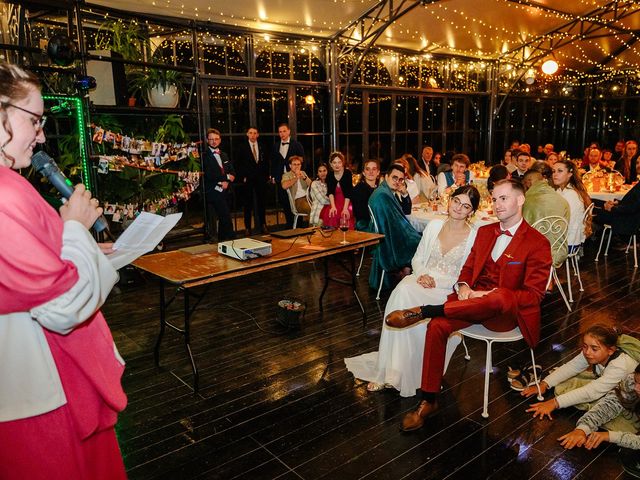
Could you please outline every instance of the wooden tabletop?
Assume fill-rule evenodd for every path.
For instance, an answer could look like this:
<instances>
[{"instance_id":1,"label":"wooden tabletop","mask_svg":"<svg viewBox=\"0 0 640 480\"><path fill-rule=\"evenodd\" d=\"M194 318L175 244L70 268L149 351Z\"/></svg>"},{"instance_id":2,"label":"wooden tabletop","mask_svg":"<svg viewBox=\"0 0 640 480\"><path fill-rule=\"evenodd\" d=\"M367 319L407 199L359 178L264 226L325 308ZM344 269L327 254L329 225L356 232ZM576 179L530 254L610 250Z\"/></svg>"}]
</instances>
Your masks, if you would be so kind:
<instances>
[{"instance_id":1,"label":"wooden tabletop","mask_svg":"<svg viewBox=\"0 0 640 480\"><path fill-rule=\"evenodd\" d=\"M349 230L346 235L347 244L339 244L342 240L342 232L336 230L329 232L316 231L312 235L283 239L267 236L254 238L262 241L269 240L272 245L272 253L264 257L242 261L217 253L217 244L213 244L142 256L132 263L135 267L153 274L169 282L188 288L230 278L324 257L377 244L385 235Z\"/></svg>"}]
</instances>

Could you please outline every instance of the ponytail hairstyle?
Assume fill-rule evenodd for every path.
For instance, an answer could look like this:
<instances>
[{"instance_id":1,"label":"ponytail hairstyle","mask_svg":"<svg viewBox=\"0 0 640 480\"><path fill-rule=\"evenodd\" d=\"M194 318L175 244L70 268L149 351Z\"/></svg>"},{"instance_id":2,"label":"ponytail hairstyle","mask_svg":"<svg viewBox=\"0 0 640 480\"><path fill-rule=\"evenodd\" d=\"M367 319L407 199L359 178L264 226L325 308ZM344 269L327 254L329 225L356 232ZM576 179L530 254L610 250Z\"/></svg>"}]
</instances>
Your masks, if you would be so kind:
<instances>
[{"instance_id":1,"label":"ponytail hairstyle","mask_svg":"<svg viewBox=\"0 0 640 480\"><path fill-rule=\"evenodd\" d=\"M581 335L581 341L586 335L590 335L594 337L606 347L610 348L613 347L617 347L617 343L620 333L617 327L601 323L596 323L584 330Z\"/></svg>"},{"instance_id":2,"label":"ponytail hairstyle","mask_svg":"<svg viewBox=\"0 0 640 480\"><path fill-rule=\"evenodd\" d=\"M40 91L40 85L39 81L35 75L15 65L2 62L0 65L0 122L8 135L8 139L0 146L0 155L9 161L12 167L16 160L5 152L4 148L13 139L13 134L6 110L6 104L12 103L16 103L26 98L33 90Z\"/></svg>"}]
</instances>

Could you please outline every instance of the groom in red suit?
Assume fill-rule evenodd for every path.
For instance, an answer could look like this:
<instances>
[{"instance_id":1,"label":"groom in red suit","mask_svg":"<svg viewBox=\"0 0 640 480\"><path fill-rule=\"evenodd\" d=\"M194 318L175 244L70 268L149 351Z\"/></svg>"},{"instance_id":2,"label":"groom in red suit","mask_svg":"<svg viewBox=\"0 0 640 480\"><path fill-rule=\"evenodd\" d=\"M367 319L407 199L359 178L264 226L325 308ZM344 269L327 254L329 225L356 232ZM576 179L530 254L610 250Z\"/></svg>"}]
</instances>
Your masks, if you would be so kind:
<instances>
[{"instance_id":1,"label":"groom in red suit","mask_svg":"<svg viewBox=\"0 0 640 480\"><path fill-rule=\"evenodd\" d=\"M549 242L545 237L526 223L522 217L522 207L525 199L522 184L512 180L501 180L495 184L492 194L493 207L500 224L485 225L479 229L472 249L455 286L455 293L450 294L444 305L431 305L393 312L386 318L387 325L398 328L407 327L424 318L431 318L426 335L421 387L423 399L416 410L409 413L403 418L402 429L408 431L421 428L426 418L437 411L438 407L436 394L440 391L447 339L451 333L474 324L482 324L492 331L507 331L519 327L527 343L533 348L539 340L540 328L540 303L544 295L552 262Z\"/></svg>"}]
</instances>

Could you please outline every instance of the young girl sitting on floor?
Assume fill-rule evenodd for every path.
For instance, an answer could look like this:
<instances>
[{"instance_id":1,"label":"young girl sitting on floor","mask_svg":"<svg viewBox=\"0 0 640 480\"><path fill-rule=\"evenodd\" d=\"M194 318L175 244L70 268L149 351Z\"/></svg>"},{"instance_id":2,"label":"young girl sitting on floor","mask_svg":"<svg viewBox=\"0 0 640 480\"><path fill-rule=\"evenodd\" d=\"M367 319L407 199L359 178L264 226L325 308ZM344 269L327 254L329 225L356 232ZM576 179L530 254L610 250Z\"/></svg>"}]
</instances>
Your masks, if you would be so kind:
<instances>
[{"instance_id":1,"label":"young girl sitting on floor","mask_svg":"<svg viewBox=\"0 0 640 480\"><path fill-rule=\"evenodd\" d=\"M582 352L547 376L540 384L540 388L542 395L550 388L555 387L555 397L549 400L531 405L526 411L533 413L533 417L543 419L545 416L552 420L551 413L554 409L572 406L584 410L589 408L588 403L598 400L616 387L621 380L634 371L639 362L625 352L639 343L634 339L626 335L619 336L616 328L600 324L595 324L586 330L582 335ZM522 390L521 395L528 397L538 393L535 385ZM619 348L624 343L625 347Z\"/></svg>"}]
</instances>

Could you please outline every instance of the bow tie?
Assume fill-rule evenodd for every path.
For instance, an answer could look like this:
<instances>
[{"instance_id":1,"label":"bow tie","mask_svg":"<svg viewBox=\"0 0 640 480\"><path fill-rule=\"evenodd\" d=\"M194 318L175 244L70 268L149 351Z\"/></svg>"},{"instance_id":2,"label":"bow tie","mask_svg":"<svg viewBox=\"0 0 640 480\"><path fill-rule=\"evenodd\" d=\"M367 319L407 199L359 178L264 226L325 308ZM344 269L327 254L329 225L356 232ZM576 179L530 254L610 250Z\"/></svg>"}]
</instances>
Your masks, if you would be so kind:
<instances>
[{"instance_id":1,"label":"bow tie","mask_svg":"<svg viewBox=\"0 0 640 480\"><path fill-rule=\"evenodd\" d=\"M212 149L212 152L215 154L220 154L220 150L216 148L217 149Z\"/></svg>"},{"instance_id":2,"label":"bow tie","mask_svg":"<svg viewBox=\"0 0 640 480\"><path fill-rule=\"evenodd\" d=\"M289 142L282 142L281 144L282 146L287 145L289 145Z\"/></svg>"},{"instance_id":3,"label":"bow tie","mask_svg":"<svg viewBox=\"0 0 640 480\"><path fill-rule=\"evenodd\" d=\"M504 235L509 237L513 237L512 233L508 230L503 230L499 228L497 228L496 231L496 235L499 236Z\"/></svg>"}]
</instances>

